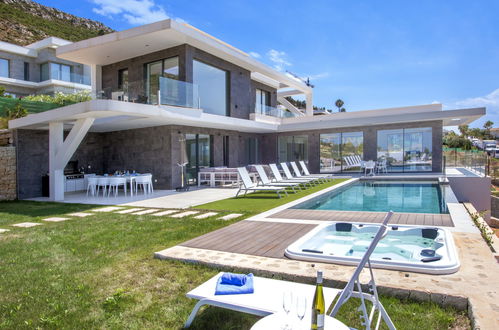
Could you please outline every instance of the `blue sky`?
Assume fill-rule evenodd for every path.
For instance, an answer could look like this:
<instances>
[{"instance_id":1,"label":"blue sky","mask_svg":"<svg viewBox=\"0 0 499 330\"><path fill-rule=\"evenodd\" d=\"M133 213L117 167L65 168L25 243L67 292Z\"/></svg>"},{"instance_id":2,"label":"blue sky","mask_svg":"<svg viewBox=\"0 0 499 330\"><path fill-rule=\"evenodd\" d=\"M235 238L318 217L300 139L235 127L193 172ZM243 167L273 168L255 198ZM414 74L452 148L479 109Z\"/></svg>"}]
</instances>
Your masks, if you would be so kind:
<instances>
[{"instance_id":1,"label":"blue sky","mask_svg":"<svg viewBox=\"0 0 499 330\"><path fill-rule=\"evenodd\" d=\"M40 0L40 3L80 16L98 20L116 30L120 30L170 17L184 21L253 55L263 62L282 70L288 70L305 77L309 76L315 85L314 104L334 109L334 102L338 97L344 100L348 111L440 102L448 109L481 106L487 106L487 117L471 125L480 127L487 118L499 124L499 0L468 1L391 1L387 0L351 1L316 0L312 1L277 0L267 1L212 0L186 1L160 0L84 0L80 1Z\"/></svg>"}]
</instances>

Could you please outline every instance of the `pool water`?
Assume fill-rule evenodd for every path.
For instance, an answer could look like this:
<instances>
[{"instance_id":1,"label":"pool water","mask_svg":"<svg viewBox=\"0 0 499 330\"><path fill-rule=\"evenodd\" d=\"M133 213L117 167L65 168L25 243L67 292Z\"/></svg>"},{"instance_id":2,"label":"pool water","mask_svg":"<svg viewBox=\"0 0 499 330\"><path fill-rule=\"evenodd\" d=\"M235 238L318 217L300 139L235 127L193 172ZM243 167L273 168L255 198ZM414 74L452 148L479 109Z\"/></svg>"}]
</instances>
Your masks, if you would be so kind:
<instances>
[{"instance_id":1,"label":"pool water","mask_svg":"<svg viewBox=\"0 0 499 330\"><path fill-rule=\"evenodd\" d=\"M416 213L430 213L437 214L448 213L442 187L436 182L429 181L422 182L414 181L396 182L384 181L367 180L363 181L358 181L352 184L329 192L293 207L291 208L298 209L332 210L351 211L387 212L391 210L395 212Z\"/></svg>"},{"instance_id":2,"label":"pool water","mask_svg":"<svg viewBox=\"0 0 499 330\"><path fill-rule=\"evenodd\" d=\"M455 272L460 266L452 239L451 234L442 228L409 226L389 226L385 236L377 245L370 258L372 264L376 267L391 269L411 271L434 274L447 274ZM379 228L380 225L343 223L329 223L317 227L313 230L289 246L285 251L285 255L292 259L352 265L356 265L363 256L371 243Z\"/></svg>"}]
</instances>

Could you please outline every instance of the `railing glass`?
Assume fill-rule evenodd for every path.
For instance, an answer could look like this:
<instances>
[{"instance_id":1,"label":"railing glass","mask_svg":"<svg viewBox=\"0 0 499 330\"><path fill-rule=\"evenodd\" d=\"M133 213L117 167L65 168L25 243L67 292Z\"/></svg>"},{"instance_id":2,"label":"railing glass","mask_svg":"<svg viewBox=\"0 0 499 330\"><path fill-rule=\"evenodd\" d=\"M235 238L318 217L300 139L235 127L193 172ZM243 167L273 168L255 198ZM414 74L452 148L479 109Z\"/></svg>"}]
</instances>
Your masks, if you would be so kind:
<instances>
[{"instance_id":1,"label":"railing glass","mask_svg":"<svg viewBox=\"0 0 499 330\"><path fill-rule=\"evenodd\" d=\"M191 108L199 108L200 103L198 89L197 85L177 80L164 77L160 77L155 81L138 81L126 82L119 88L103 88L95 97L98 99L108 99L129 102L155 105L159 104L173 106Z\"/></svg>"},{"instance_id":2,"label":"railing glass","mask_svg":"<svg viewBox=\"0 0 499 330\"><path fill-rule=\"evenodd\" d=\"M296 117L296 114L288 110L259 104L257 104L255 108L255 113L263 115L281 118L289 118Z\"/></svg>"}]
</instances>

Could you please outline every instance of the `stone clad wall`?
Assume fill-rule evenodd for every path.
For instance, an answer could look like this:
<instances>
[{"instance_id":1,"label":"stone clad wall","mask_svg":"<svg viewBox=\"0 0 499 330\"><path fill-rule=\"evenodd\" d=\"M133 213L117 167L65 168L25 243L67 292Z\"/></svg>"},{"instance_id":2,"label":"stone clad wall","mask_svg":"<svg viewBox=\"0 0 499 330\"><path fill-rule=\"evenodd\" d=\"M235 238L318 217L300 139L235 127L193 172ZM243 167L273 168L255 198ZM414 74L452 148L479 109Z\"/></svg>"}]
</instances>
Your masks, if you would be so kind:
<instances>
[{"instance_id":1,"label":"stone clad wall","mask_svg":"<svg viewBox=\"0 0 499 330\"><path fill-rule=\"evenodd\" d=\"M11 131L7 130L0 130L0 200L13 200L17 198L16 168L16 148L11 145L13 141Z\"/></svg>"}]
</instances>

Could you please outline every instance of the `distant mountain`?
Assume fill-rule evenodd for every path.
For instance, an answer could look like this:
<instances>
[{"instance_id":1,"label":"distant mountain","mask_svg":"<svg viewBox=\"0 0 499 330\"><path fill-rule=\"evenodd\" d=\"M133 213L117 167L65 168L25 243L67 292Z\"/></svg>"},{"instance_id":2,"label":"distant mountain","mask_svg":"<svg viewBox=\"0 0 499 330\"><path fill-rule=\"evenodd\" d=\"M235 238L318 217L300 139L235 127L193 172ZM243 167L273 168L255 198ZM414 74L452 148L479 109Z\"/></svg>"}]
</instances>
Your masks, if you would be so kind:
<instances>
[{"instance_id":1,"label":"distant mountain","mask_svg":"<svg viewBox=\"0 0 499 330\"><path fill-rule=\"evenodd\" d=\"M20 45L26 45L38 41L47 37L53 36L72 41L77 41L113 32L112 29L99 22L75 16L61 11L57 9L42 5L30 0L0 0L0 40ZM67 0L70 1L80 1L78 0Z\"/></svg>"}]
</instances>

